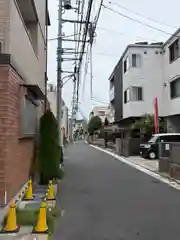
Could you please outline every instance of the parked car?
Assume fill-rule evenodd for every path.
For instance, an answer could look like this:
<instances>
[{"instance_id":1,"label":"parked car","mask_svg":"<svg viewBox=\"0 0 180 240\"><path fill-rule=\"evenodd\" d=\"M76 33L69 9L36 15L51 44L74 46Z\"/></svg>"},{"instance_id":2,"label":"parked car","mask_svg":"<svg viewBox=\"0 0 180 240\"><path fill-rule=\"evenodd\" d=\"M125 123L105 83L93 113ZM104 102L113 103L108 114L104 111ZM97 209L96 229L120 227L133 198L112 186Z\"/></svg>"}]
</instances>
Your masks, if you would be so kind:
<instances>
[{"instance_id":1,"label":"parked car","mask_svg":"<svg viewBox=\"0 0 180 240\"><path fill-rule=\"evenodd\" d=\"M164 142L169 142L167 143L174 142L180 142L180 133L163 133L161 134L156 134L152 135L151 139L146 143L144 144L140 144L140 155L145 158L154 159L158 158L159 156L159 143Z\"/></svg>"}]
</instances>

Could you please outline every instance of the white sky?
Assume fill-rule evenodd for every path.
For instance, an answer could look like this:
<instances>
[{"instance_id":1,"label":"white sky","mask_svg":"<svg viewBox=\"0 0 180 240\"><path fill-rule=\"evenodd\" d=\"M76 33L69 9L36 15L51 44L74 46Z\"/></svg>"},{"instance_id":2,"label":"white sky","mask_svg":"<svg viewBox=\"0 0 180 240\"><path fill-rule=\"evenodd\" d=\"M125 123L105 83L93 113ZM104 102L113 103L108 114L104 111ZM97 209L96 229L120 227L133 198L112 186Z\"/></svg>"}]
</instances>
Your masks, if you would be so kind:
<instances>
[{"instance_id":1,"label":"white sky","mask_svg":"<svg viewBox=\"0 0 180 240\"><path fill-rule=\"evenodd\" d=\"M166 41L171 35L153 29L123 17L106 9L102 8L101 15L98 23L97 34L93 48L93 96L98 100L104 102L109 102L109 85L108 78L119 59L122 53L127 45L139 41L146 41L150 42L157 41ZM166 26L142 17L124 9L118 7L118 6L110 4L108 0L104 0L104 5L113 8L113 9L129 16L129 17L137 19L147 24L160 29L169 33L173 33L176 29L176 27L180 27L180 15L179 11L180 7L180 1L178 0L167 1L159 0L113 0L112 1L135 12L142 14L148 17L175 27L175 28ZM90 84L89 73L87 75L84 83L84 66L82 72L80 92L80 107L82 114L87 116L94 105L103 105L99 102L92 101L90 95ZM50 82L56 83L57 79L57 68L56 59L57 41L49 41L48 64L48 75ZM51 26L49 29L49 38L53 38L57 37L58 27L58 15L57 17L58 4L58 0L49 0L49 9L51 22ZM72 95L72 88L73 84L71 80L63 87L63 97L68 107L71 107ZM65 23L63 27L63 31L67 35L73 33L73 24ZM65 18L74 19L76 15L72 9L62 17ZM72 71L72 62L63 63L63 69ZM93 0L97 3L93 7L93 16L95 16L99 4L99 0ZM73 43L63 43L63 47L73 47ZM104 28L109 31L103 31ZM76 0L72 0L73 4Z\"/></svg>"}]
</instances>

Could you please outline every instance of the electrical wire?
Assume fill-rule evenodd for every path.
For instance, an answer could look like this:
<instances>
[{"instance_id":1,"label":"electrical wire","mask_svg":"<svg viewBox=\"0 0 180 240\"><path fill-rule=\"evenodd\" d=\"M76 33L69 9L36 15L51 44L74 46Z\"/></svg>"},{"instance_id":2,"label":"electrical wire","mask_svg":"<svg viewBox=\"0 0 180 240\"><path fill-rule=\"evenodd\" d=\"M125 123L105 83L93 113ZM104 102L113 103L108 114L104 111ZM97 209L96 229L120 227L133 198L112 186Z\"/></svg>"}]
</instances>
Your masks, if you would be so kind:
<instances>
[{"instance_id":1,"label":"electrical wire","mask_svg":"<svg viewBox=\"0 0 180 240\"><path fill-rule=\"evenodd\" d=\"M104 8L109 10L110 11L115 13L123 17L132 21L143 25L150 28L160 32L168 35L173 36L173 34L160 29L146 23L134 18L130 17L129 16L124 14L109 7L103 4L103 6Z\"/></svg>"},{"instance_id":2,"label":"electrical wire","mask_svg":"<svg viewBox=\"0 0 180 240\"><path fill-rule=\"evenodd\" d=\"M86 56L85 63L85 68L83 81L82 86L82 99L84 99L85 85L87 75L88 71L88 62L89 54L88 56L89 52L89 43L87 46Z\"/></svg>"},{"instance_id":3,"label":"electrical wire","mask_svg":"<svg viewBox=\"0 0 180 240\"><path fill-rule=\"evenodd\" d=\"M92 57L92 44L90 44L90 96L92 100L93 88L93 72Z\"/></svg>"},{"instance_id":4,"label":"electrical wire","mask_svg":"<svg viewBox=\"0 0 180 240\"><path fill-rule=\"evenodd\" d=\"M105 53L95 52L92 54L95 54L109 57L120 58L120 54L119 56L116 56L111 54Z\"/></svg>"},{"instance_id":5,"label":"electrical wire","mask_svg":"<svg viewBox=\"0 0 180 240\"><path fill-rule=\"evenodd\" d=\"M62 87L70 80L74 77L74 74L73 74L70 76L69 77L63 84L62 82L62 86L60 87Z\"/></svg>"},{"instance_id":6,"label":"electrical wire","mask_svg":"<svg viewBox=\"0 0 180 240\"><path fill-rule=\"evenodd\" d=\"M88 26L90 19L92 7L93 0L89 0L88 5L88 7L86 17L85 31L83 35L82 41L83 41L81 50L80 57L78 65L79 72L80 71L82 63L84 53L86 42L88 30ZM79 79L77 82L77 103L79 99Z\"/></svg>"},{"instance_id":7,"label":"electrical wire","mask_svg":"<svg viewBox=\"0 0 180 240\"><path fill-rule=\"evenodd\" d=\"M109 102L98 100L97 98L93 97L92 96L92 100L99 103L105 104L109 104Z\"/></svg>"},{"instance_id":8,"label":"electrical wire","mask_svg":"<svg viewBox=\"0 0 180 240\"><path fill-rule=\"evenodd\" d=\"M94 24L93 29L93 36L96 30L97 25L100 15L103 4L103 0L101 0L97 15L95 17L94 22L93 26Z\"/></svg>"},{"instance_id":9,"label":"electrical wire","mask_svg":"<svg viewBox=\"0 0 180 240\"><path fill-rule=\"evenodd\" d=\"M153 22L158 23L165 26L177 29L178 28L177 26L173 26L161 21L155 19L144 15L140 13L136 12L132 10L117 3L110 1L109 3L113 5L115 5L122 9L123 9L132 13L140 16L149 20Z\"/></svg>"},{"instance_id":10,"label":"electrical wire","mask_svg":"<svg viewBox=\"0 0 180 240\"><path fill-rule=\"evenodd\" d=\"M81 1L80 0L76 3L78 4L77 10L78 9L77 21L79 22L79 10L81 15L80 21L79 34L78 33L79 38L77 38L78 40L78 42L75 48L76 48L76 55L75 53L76 58L79 58L79 54L78 54L80 46L80 42L82 34L82 24L84 16L84 12L85 0L82 0L81 8L80 10L80 5ZM78 71L76 75L77 75L77 82L73 84L77 84L77 91L75 91L74 90L74 95L75 93L76 92L77 98L77 108L78 106L78 95L80 80L80 72L78 68ZM77 60L76 59L75 64L76 69L77 69L78 65L77 61L79 60ZM78 30L78 22L77 24L77 32ZM75 99L75 96L74 97Z\"/></svg>"},{"instance_id":11,"label":"electrical wire","mask_svg":"<svg viewBox=\"0 0 180 240\"><path fill-rule=\"evenodd\" d=\"M109 32L123 36L129 36L127 33L116 31L102 27L97 26L97 30L98 29L102 31ZM143 39L149 40L153 42L157 42L158 40L157 39L155 40L156 39L145 38L141 36L135 36L133 37L138 38L142 40Z\"/></svg>"}]
</instances>

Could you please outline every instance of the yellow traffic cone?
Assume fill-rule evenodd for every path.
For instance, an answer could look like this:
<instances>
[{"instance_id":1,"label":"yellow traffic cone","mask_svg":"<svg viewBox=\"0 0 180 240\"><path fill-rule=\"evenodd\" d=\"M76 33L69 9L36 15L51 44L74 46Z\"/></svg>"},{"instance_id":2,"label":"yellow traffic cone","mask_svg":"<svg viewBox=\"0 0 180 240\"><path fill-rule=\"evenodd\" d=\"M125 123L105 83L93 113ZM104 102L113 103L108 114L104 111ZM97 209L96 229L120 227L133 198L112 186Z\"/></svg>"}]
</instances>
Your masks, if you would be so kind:
<instances>
[{"instance_id":1,"label":"yellow traffic cone","mask_svg":"<svg viewBox=\"0 0 180 240\"><path fill-rule=\"evenodd\" d=\"M32 182L31 178L28 182L28 187L25 195L24 200L33 200L32 187Z\"/></svg>"},{"instance_id":2,"label":"yellow traffic cone","mask_svg":"<svg viewBox=\"0 0 180 240\"><path fill-rule=\"evenodd\" d=\"M7 232L17 232L19 228L18 228L17 224L16 215L16 206L14 202L12 202L9 207L7 219L6 226L5 224L4 231Z\"/></svg>"},{"instance_id":3,"label":"yellow traffic cone","mask_svg":"<svg viewBox=\"0 0 180 240\"><path fill-rule=\"evenodd\" d=\"M52 186L52 181L50 179L48 186L49 189L51 184Z\"/></svg>"},{"instance_id":4,"label":"yellow traffic cone","mask_svg":"<svg viewBox=\"0 0 180 240\"><path fill-rule=\"evenodd\" d=\"M46 203L44 202L43 201L40 208L39 215L37 221L37 223L35 227L35 232L40 233L47 232L48 230L47 222L46 211Z\"/></svg>"},{"instance_id":5,"label":"yellow traffic cone","mask_svg":"<svg viewBox=\"0 0 180 240\"><path fill-rule=\"evenodd\" d=\"M53 187L52 183L51 183L48 190L47 199L46 198L47 202L49 200L55 200L54 190Z\"/></svg>"}]
</instances>

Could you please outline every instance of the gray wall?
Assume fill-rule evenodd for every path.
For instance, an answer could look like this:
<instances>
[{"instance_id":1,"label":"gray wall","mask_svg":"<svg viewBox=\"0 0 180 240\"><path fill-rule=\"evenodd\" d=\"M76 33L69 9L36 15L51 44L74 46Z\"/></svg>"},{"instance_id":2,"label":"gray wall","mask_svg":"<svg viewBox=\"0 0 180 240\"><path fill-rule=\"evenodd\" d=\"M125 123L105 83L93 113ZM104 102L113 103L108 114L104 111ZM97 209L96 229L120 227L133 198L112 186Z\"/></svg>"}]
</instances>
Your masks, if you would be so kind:
<instances>
[{"instance_id":1,"label":"gray wall","mask_svg":"<svg viewBox=\"0 0 180 240\"><path fill-rule=\"evenodd\" d=\"M122 86L123 82L122 80L123 76L122 69L123 69L122 64L123 64L122 59L120 59L114 70L114 74L113 72L114 78L114 86L115 96L114 101L115 117L115 121L120 121L123 117L123 84Z\"/></svg>"}]
</instances>

